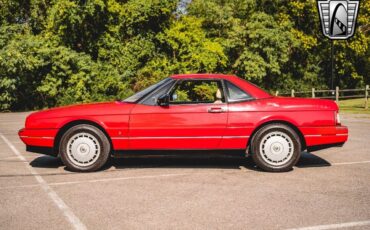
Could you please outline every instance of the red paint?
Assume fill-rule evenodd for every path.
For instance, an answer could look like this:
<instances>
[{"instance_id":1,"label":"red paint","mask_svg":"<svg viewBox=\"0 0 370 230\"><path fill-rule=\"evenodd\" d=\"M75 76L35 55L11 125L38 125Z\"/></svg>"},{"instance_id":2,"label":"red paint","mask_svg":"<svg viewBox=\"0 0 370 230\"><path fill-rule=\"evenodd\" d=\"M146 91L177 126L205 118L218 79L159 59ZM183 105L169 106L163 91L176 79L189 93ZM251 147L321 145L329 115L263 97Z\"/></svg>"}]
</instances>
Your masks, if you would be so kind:
<instances>
[{"instance_id":1,"label":"red paint","mask_svg":"<svg viewBox=\"0 0 370 230\"><path fill-rule=\"evenodd\" d=\"M248 141L256 129L267 122L286 122L296 127L301 133L307 146L340 143L347 141L348 135L348 130L346 126L336 125L335 114L338 110L336 103L330 100L293 98L274 97L250 83L234 76L215 74L192 74L190 75L176 75L171 77L175 79L192 78L203 78L224 79L230 81L253 96L255 100L235 103L215 104L172 105L166 107L120 102L115 102L75 105L51 109L33 113L26 118L25 129L19 130L19 136L25 144L33 146L53 147L55 138L61 128L71 122L80 121L88 121L100 126L108 135L111 139L114 150L143 149L246 149ZM218 110L223 112L209 113L208 109Z\"/></svg>"}]
</instances>

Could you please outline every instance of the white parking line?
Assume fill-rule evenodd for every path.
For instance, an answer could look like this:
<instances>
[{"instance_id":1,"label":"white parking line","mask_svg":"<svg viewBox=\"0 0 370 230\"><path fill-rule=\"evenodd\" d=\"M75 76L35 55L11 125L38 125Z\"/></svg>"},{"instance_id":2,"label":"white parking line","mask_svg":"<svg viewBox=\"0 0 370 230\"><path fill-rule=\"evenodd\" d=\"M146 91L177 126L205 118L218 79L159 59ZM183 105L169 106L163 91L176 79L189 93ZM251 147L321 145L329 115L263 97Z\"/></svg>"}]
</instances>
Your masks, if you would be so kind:
<instances>
[{"instance_id":1,"label":"white parking line","mask_svg":"<svg viewBox=\"0 0 370 230\"><path fill-rule=\"evenodd\" d=\"M172 177L189 175L200 174L211 174L209 173L179 173L177 174L168 174L150 175L136 176L126 177L122 177L108 178L100 179L88 180L72 181L60 182L48 183L49 186L67 185L74 184L95 183L100 182L118 181L123 180L146 179L157 178L168 177ZM0 188L0 190L16 188L21 188L36 187L41 186L38 184L31 184L27 185L13 186L4 187Z\"/></svg>"},{"instance_id":2,"label":"white parking line","mask_svg":"<svg viewBox=\"0 0 370 230\"><path fill-rule=\"evenodd\" d=\"M350 222L335 224L323 225L319 225L307 227L299 228L287 229L290 230L325 230L334 229L345 228L362 226L366 226L370 225L370 220L365 220L367 221Z\"/></svg>"},{"instance_id":3,"label":"white parking line","mask_svg":"<svg viewBox=\"0 0 370 230\"><path fill-rule=\"evenodd\" d=\"M80 220L65 203L57 194L47 183L29 164L26 160L25 158L16 148L1 132L0 136L4 141L10 148L19 159L24 162L26 166L30 172L35 178L38 183L41 187L60 210L66 218L72 225L75 229L79 230L83 230L87 229L86 227Z\"/></svg>"},{"instance_id":4,"label":"white parking line","mask_svg":"<svg viewBox=\"0 0 370 230\"><path fill-rule=\"evenodd\" d=\"M165 177L175 177L177 176L192 175L196 173L182 173L180 174L169 174L151 175L141 176L123 177L113 178L97 179L93 180L77 181L58 182L54 183L50 183L50 185L66 185L71 184L90 183L102 182L115 181L123 180L140 179L156 178Z\"/></svg>"},{"instance_id":5,"label":"white parking line","mask_svg":"<svg viewBox=\"0 0 370 230\"><path fill-rule=\"evenodd\" d=\"M303 165L299 165L298 168L304 168L313 167L317 167L334 166L348 165L361 164L366 164L370 163L370 161L358 161L354 162L344 162L330 163L330 165L328 164L311 164Z\"/></svg>"},{"instance_id":6,"label":"white parking line","mask_svg":"<svg viewBox=\"0 0 370 230\"><path fill-rule=\"evenodd\" d=\"M76 184L93 183L102 182L117 181L124 180L147 179L152 179L164 177L172 177L188 175L203 174L210 174L210 172L206 172L208 173L184 173L170 174L148 175L139 176L123 177L108 178L100 179L89 180L71 181L60 182L48 183L49 186L70 185ZM0 190L3 190L17 188L27 188L38 187L42 184L39 183L37 184L22 185L16 186L11 186L1 187ZM355 164L365 164L370 163L370 161L358 161L356 162L345 162L331 163L331 166L352 165ZM241 172L246 172L251 170L249 169L248 169L244 166L239 166L239 168ZM305 167L318 167L321 165L305 165ZM36 176L41 177L40 175L35 172L31 174L33 174L36 178ZM34 169L27 164L27 166L33 170ZM26 160L22 162L28 163ZM22 158L24 158L23 155Z\"/></svg>"},{"instance_id":7,"label":"white parking line","mask_svg":"<svg viewBox=\"0 0 370 230\"><path fill-rule=\"evenodd\" d=\"M359 164L370 163L370 161L359 161L355 162L343 162L333 163L330 165L346 165Z\"/></svg>"}]
</instances>

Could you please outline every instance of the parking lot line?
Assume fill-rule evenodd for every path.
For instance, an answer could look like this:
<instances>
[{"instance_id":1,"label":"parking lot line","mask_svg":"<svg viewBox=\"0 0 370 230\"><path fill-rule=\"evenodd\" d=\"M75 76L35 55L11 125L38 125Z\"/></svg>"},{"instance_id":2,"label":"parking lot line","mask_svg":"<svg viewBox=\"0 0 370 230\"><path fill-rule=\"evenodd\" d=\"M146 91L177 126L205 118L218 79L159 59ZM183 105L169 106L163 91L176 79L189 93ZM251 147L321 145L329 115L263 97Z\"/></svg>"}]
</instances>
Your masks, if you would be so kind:
<instances>
[{"instance_id":1,"label":"parking lot line","mask_svg":"<svg viewBox=\"0 0 370 230\"><path fill-rule=\"evenodd\" d=\"M307 227L299 228L287 229L290 230L326 230L333 229L346 228L353 227L366 226L370 225L370 220L365 220L367 221L350 222L335 224L323 225L319 225Z\"/></svg>"},{"instance_id":2,"label":"parking lot line","mask_svg":"<svg viewBox=\"0 0 370 230\"><path fill-rule=\"evenodd\" d=\"M210 174L209 172L205 173L198 173L194 172L196 173L176 173L170 174L148 175L135 176L123 177L108 178L100 179L87 180L71 181L48 183L49 186L72 185L75 184L94 183L103 182L115 181L126 180L147 179L154 179L164 177L173 177L191 175L206 174ZM27 188L38 187L42 184L36 184L23 185L15 186L9 186L0 188L0 190L10 189L21 188ZM370 163L370 161L358 161L356 162L345 162L331 163L331 166L352 165L355 164L365 164ZM248 169L244 166L239 166L240 171L244 173L244 172L251 171ZM33 173L32 175L41 177L38 173ZM22 162L28 163L26 160L24 161L19 161ZM318 165L314 165L312 166L316 166Z\"/></svg>"},{"instance_id":3,"label":"parking lot line","mask_svg":"<svg viewBox=\"0 0 370 230\"><path fill-rule=\"evenodd\" d=\"M145 179L157 178L166 177L172 177L189 175L200 174L205 174L209 175L211 173L180 173L176 174L169 174L149 175L138 176L124 177L120 177L110 178L100 179L88 180L72 181L60 182L48 183L49 186L67 185L76 184L93 183L102 182L117 181L124 180ZM41 186L38 184L31 184L27 185L13 186L4 187L0 188L0 190L2 189L23 188L36 187Z\"/></svg>"},{"instance_id":4,"label":"parking lot line","mask_svg":"<svg viewBox=\"0 0 370 230\"><path fill-rule=\"evenodd\" d=\"M76 181L58 182L54 183L50 183L50 185L66 185L71 184L90 183L102 182L117 181L122 180L141 179L156 178L167 177L171 177L182 176L187 175L198 174L200 173L181 173L177 174L169 174L151 175L139 176L125 177L98 179L92 180Z\"/></svg>"},{"instance_id":5,"label":"parking lot line","mask_svg":"<svg viewBox=\"0 0 370 230\"><path fill-rule=\"evenodd\" d=\"M25 165L30 172L35 178L38 183L41 187L60 210L66 218L68 222L70 222L73 227L78 230L83 230L87 229L86 227L80 220L73 212L58 195L47 183L28 163L25 158L8 139L1 133L0 132L0 136L18 158L25 163Z\"/></svg>"},{"instance_id":6,"label":"parking lot line","mask_svg":"<svg viewBox=\"0 0 370 230\"><path fill-rule=\"evenodd\" d=\"M370 161L358 161L354 162L344 162L330 163L330 166L335 166L348 165L362 164L366 164L370 163ZM300 168L317 167L329 166L328 164L306 164L308 165L302 165L298 167Z\"/></svg>"},{"instance_id":7,"label":"parking lot line","mask_svg":"<svg viewBox=\"0 0 370 230\"><path fill-rule=\"evenodd\" d=\"M333 163L330 165L346 165L359 164L370 163L370 161L359 161L355 162L343 162Z\"/></svg>"}]
</instances>

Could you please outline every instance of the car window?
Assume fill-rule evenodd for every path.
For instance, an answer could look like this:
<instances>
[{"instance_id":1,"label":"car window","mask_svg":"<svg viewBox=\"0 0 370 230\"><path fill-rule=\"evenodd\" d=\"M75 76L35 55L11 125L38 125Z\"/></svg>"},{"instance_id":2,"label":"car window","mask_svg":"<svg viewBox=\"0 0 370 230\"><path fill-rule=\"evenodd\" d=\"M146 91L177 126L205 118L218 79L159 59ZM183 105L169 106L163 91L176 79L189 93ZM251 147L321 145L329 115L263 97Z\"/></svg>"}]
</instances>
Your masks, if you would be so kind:
<instances>
[{"instance_id":1,"label":"car window","mask_svg":"<svg viewBox=\"0 0 370 230\"><path fill-rule=\"evenodd\" d=\"M159 97L168 92L173 85L174 83L174 81L169 81L164 85L154 91L144 98L140 103L140 104L149 105L157 105L157 101L158 97Z\"/></svg>"},{"instance_id":2,"label":"car window","mask_svg":"<svg viewBox=\"0 0 370 230\"><path fill-rule=\"evenodd\" d=\"M222 85L221 81L217 80L182 80L177 83L173 89L170 94L170 104L184 104L205 103L224 103L225 101L224 94L222 89Z\"/></svg>"},{"instance_id":3,"label":"car window","mask_svg":"<svg viewBox=\"0 0 370 230\"><path fill-rule=\"evenodd\" d=\"M251 96L238 87L232 83L228 81L225 81L228 95L228 101L231 102L247 100L249 100L253 99Z\"/></svg>"},{"instance_id":4,"label":"car window","mask_svg":"<svg viewBox=\"0 0 370 230\"><path fill-rule=\"evenodd\" d=\"M171 78L165 78L159 82L135 94L129 97L122 101L125 101L123 102L135 103L139 101L139 100L143 98L147 95L151 93L153 91L157 89L163 85L167 82L171 81Z\"/></svg>"}]
</instances>

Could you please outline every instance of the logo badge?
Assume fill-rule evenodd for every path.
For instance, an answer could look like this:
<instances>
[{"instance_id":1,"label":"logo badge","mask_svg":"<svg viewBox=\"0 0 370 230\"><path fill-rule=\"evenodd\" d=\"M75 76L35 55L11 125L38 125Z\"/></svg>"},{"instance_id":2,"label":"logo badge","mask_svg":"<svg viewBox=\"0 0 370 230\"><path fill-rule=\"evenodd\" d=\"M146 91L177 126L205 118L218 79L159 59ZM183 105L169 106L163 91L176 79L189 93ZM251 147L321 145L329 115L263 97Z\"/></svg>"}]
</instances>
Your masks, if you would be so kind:
<instances>
[{"instance_id":1,"label":"logo badge","mask_svg":"<svg viewBox=\"0 0 370 230\"><path fill-rule=\"evenodd\" d=\"M331 39L348 39L354 35L355 27L359 5L359 0L317 0L323 34L327 37Z\"/></svg>"}]
</instances>

